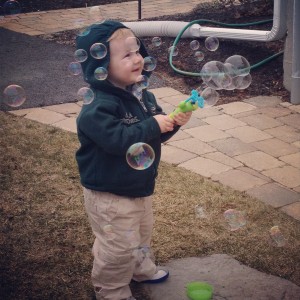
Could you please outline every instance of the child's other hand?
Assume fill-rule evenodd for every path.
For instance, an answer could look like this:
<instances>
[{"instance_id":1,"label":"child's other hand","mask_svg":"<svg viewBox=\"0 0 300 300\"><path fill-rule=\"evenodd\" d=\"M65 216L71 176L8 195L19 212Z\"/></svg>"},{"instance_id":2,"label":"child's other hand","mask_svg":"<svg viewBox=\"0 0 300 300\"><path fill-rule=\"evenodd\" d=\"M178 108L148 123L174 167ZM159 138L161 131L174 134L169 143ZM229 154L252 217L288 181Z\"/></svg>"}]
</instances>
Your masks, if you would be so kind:
<instances>
[{"instance_id":1,"label":"child's other hand","mask_svg":"<svg viewBox=\"0 0 300 300\"><path fill-rule=\"evenodd\" d=\"M161 131L161 133L166 133L164 132L172 131L174 127L174 123L172 119L168 116L167 115L157 114L159 115L155 115L154 117L158 123Z\"/></svg>"},{"instance_id":2,"label":"child's other hand","mask_svg":"<svg viewBox=\"0 0 300 300\"><path fill-rule=\"evenodd\" d=\"M176 124L182 126L186 124L189 120L191 118L192 112L188 112L184 113L182 112L180 112L174 116L173 120L175 123Z\"/></svg>"}]
</instances>

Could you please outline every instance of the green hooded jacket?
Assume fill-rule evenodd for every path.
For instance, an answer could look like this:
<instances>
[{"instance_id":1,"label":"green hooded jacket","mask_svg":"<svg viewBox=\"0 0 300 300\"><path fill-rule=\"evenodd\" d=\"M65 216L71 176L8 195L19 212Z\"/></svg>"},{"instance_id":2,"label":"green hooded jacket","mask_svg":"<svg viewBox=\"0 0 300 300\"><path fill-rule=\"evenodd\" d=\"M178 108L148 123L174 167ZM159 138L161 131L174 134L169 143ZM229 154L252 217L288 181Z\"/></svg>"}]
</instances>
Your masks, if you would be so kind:
<instances>
[{"instance_id":1,"label":"green hooded jacket","mask_svg":"<svg viewBox=\"0 0 300 300\"><path fill-rule=\"evenodd\" d=\"M171 132L161 134L158 123L153 116L157 114L163 114L162 110L158 105L154 96L151 92L143 90L142 103L130 92L114 86L107 80L98 81L94 76L94 72L97 67L108 68L110 56L108 39L118 28L126 28L123 24L113 21L105 21L104 23L91 25L87 35L76 37L77 49L84 49L88 53L91 46L96 42L102 43L107 47L108 53L103 59L95 59L89 54L87 60L81 64L85 81L89 84L95 95L94 99L89 105L84 105L77 119L77 127L78 137L81 145L76 154L82 185L87 188L94 190L107 192L130 197L143 197L153 194L161 152L161 143L169 139L179 128L179 125ZM140 142L146 143L152 147L155 153L155 158L153 164L145 170L137 170L129 166L126 159L126 153L130 146ZM143 57L148 56L147 51L141 42L140 52ZM144 71L143 75L151 76L149 72Z\"/></svg>"}]
</instances>

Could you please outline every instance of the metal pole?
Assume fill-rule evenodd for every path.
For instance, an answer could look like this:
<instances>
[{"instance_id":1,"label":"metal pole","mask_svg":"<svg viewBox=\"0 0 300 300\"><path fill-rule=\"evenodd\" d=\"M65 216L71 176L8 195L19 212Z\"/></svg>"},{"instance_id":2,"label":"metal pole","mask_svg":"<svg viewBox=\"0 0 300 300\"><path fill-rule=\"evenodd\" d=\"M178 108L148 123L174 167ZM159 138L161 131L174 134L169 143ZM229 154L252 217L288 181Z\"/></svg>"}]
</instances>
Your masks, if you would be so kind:
<instances>
[{"instance_id":1,"label":"metal pole","mask_svg":"<svg viewBox=\"0 0 300 300\"><path fill-rule=\"evenodd\" d=\"M142 16L141 17L142 13L141 0L138 0L138 19L141 20Z\"/></svg>"}]
</instances>

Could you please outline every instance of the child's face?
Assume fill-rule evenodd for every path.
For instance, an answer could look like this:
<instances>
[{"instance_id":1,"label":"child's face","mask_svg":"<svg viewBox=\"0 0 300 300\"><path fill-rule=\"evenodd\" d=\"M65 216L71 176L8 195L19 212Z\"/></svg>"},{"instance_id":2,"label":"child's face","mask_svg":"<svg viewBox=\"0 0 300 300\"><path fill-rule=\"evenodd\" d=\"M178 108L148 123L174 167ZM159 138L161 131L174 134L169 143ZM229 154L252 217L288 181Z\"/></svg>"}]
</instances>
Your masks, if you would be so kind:
<instances>
[{"instance_id":1,"label":"child's face","mask_svg":"<svg viewBox=\"0 0 300 300\"><path fill-rule=\"evenodd\" d=\"M139 53L139 51L134 52L130 52L125 42L128 37L134 37L133 33L127 33L126 36L113 39L110 42L110 61L108 69L108 80L116 86L124 89L128 86L135 83L138 77L142 73L144 62L143 57Z\"/></svg>"}]
</instances>

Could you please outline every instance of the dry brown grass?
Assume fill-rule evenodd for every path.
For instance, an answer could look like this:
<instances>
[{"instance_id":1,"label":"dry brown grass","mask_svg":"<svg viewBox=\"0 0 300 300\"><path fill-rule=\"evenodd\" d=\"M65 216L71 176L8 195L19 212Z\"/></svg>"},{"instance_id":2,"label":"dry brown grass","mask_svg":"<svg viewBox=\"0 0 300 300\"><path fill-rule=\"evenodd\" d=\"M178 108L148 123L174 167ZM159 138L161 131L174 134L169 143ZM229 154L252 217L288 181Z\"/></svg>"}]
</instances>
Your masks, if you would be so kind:
<instances>
[{"instance_id":1,"label":"dry brown grass","mask_svg":"<svg viewBox=\"0 0 300 300\"><path fill-rule=\"evenodd\" d=\"M1 272L1 287L0 294L2 299L91 299L93 294L90 282L90 273L92 260L90 251L93 239L84 210L81 189L74 153L78 146L76 135L48 126L0 112L0 182L1 204L0 208L1 220L0 254ZM158 180L154 203L156 222L153 237L153 248L158 262L163 263L173 258L208 255L214 253L225 253L233 256L240 261L259 270L289 279L300 285L300 256L299 252L300 240L300 224L279 211L265 205L243 194L221 186L183 169L162 163ZM236 208L246 212L248 221L247 226L233 233L224 227L222 213L229 208ZM288 244L283 248L276 248L268 242L268 231L274 225L279 225L288 239ZM195 217L194 207L199 204L205 209L208 218L200 219Z\"/></svg>"}]
</instances>

